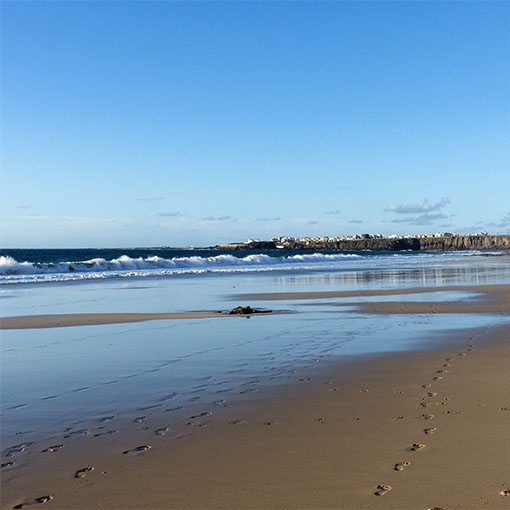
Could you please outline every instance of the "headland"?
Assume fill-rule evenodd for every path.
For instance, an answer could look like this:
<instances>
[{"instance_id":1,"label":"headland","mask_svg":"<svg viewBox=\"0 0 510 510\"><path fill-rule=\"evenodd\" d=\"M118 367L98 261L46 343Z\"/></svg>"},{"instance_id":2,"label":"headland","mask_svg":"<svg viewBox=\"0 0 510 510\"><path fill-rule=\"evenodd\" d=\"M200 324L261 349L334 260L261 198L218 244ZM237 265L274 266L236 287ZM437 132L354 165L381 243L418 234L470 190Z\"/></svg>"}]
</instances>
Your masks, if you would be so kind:
<instances>
[{"instance_id":1,"label":"headland","mask_svg":"<svg viewBox=\"0 0 510 510\"><path fill-rule=\"evenodd\" d=\"M379 251L458 251L478 250L482 251L501 250L506 251L510 250L510 235L496 235L480 234L470 235L444 234L439 235L393 236L385 237L381 235L367 234L362 234L357 236L327 237L291 237L285 236L268 240L249 240L245 242L237 242L217 245L211 248L221 250L271 250L275 249L304 250L357 251L364 250Z\"/></svg>"}]
</instances>

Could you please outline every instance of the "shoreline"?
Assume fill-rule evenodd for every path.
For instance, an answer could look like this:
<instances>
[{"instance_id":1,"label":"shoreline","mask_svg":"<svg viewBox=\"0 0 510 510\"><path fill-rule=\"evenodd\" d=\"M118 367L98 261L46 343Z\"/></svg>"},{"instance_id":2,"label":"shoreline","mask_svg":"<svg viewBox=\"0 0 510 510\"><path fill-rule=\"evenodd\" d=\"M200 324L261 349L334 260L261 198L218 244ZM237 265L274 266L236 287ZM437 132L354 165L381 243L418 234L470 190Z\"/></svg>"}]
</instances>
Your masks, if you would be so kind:
<instances>
[{"instance_id":1,"label":"shoreline","mask_svg":"<svg viewBox=\"0 0 510 510\"><path fill-rule=\"evenodd\" d=\"M458 291L482 294L475 300L442 303L430 302L358 302L334 303L335 306L357 307L358 313L409 314L446 313L478 313L501 314L510 313L510 284L476 285L429 287L420 287L405 289L354 291L298 292L272 293L249 293L234 295L237 299L262 301L297 300L310 300L340 298L363 297L394 296ZM63 314L20 316L0 318L0 330L33 329L114 324L161 320L198 319L228 317L251 317L259 315L275 315L289 312L284 310L270 311L263 310L251 315L231 315L226 311L199 311L156 313L105 313Z\"/></svg>"}]
</instances>

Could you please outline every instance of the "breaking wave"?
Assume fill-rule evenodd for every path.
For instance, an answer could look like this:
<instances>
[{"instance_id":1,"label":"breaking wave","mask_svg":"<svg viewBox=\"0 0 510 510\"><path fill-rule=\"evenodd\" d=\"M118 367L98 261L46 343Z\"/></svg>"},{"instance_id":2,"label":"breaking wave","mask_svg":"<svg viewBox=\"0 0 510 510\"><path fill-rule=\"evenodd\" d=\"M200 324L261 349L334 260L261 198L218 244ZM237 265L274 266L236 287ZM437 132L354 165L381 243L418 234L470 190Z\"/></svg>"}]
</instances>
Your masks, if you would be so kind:
<instances>
[{"instance_id":1,"label":"breaking wave","mask_svg":"<svg viewBox=\"0 0 510 510\"><path fill-rule=\"evenodd\" d=\"M24 283L42 281L59 281L124 277L164 275L191 273L216 272L228 272L269 271L277 269L296 269L307 268L341 261L347 259L359 259L363 256L355 254L330 254L315 253L311 254L300 254L284 257L274 257L264 254L252 254L245 257L236 257L232 255L225 254L210 257L202 257L198 256L165 258L157 256L133 258L125 255L109 260L102 258L94 258L90 260L48 263L20 262L9 256L0 256L0 283Z\"/></svg>"}]
</instances>

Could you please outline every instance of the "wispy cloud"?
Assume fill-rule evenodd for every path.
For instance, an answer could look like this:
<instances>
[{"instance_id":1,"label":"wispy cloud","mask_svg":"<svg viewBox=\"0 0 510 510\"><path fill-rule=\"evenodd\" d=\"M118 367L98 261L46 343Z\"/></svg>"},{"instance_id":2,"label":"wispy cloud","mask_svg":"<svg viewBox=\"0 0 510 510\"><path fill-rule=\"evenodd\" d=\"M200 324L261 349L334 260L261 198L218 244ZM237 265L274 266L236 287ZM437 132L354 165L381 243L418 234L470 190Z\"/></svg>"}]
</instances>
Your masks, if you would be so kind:
<instances>
[{"instance_id":1,"label":"wispy cloud","mask_svg":"<svg viewBox=\"0 0 510 510\"><path fill-rule=\"evenodd\" d=\"M342 213L342 211L338 209L337 210L327 211L323 212L323 214L328 215L338 215Z\"/></svg>"},{"instance_id":2,"label":"wispy cloud","mask_svg":"<svg viewBox=\"0 0 510 510\"><path fill-rule=\"evenodd\" d=\"M315 221L308 221L307 224L310 225L318 224L320 222L313 220Z\"/></svg>"},{"instance_id":3,"label":"wispy cloud","mask_svg":"<svg viewBox=\"0 0 510 510\"><path fill-rule=\"evenodd\" d=\"M162 212L158 213L158 216L163 217L179 217L183 215L178 211L173 211L171 212Z\"/></svg>"},{"instance_id":4,"label":"wispy cloud","mask_svg":"<svg viewBox=\"0 0 510 510\"><path fill-rule=\"evenodd\" d=\"M354 220L350 220L346 223L356 224L358 224L362 223L362 220L356 220L352 219Z\"/></svg>"},{"instance_id":5,"label":"wispy cloud","mask_svg":"<svg viewBox=\"0 0 510 510\"><path fill-rule=\"evenodd\" d=\"M510 212L509 212L498 222L493 222L487 224L490 226L499 227L501 228L510 226Z\"/></svg>"},{"instance_id":6,"label":"wispy cloud","mask_svg":"<svg viewBox=\"0 0 510 510\"><path fill-rule=\"evenodd\" d=\"M17 209L28 209L32 207L31 205L21 205L17 206Z\"/></svg>"},{"instance_id":7,"label":"wispy cloud","mask_svg":"<svg viewBox=\"0 0 510 510\"><path fill-rule=\"evenodd\" d=\"M431 214L426 213L410 217L402 218L391 220L391 223L406 223L414 225L429 225L437 221L437 220L444 219L448 218L448 216L441 213Z\"/></svg>"},{"instance_id":8,"label":"wispy cloud","mask_svg":"<svg viewBox=\"0 0 510 510\"><path fill-rule=\"evenodd\" d=\"M396 205L394 204L387 207L384 211L393 212L399 214L407 214L426 213L437 210L445 206L450 203L449 197L444 197L438 202L429 202L426 198L419 202L415 204L401 205Z\"/></svg>"},{"instance_id":9,"label":"wispy cloud","mask_svg":"<svg viewBox=\"0 0 510 510\"><path fill-rule=\"evenodd\" d=\"M137 201L148 202L159 201L163 200L163 197L159 196L157 197L141 197L136 199Z\"/></svg>"},{"instance_id":10,"label":"wispy cloud","mask_svg":"<svg viewBox=\"0 0 510 510\"><path fill-rule=\"evenodd\" d=\"M279 217L274 217L272 218L257 218L256 221L261 222L279 221L283 219Z\"/></svg>"},{"instance_id":11,"label":"wispy cloud","mask_svg":"<svg viewBox=\"0 0 510 510\"><path fill-rule=\"evenodd\" d=\"M233 220L235 219L230 216L225 215L221 216L208 216L201 219L204 221L224 221Z\"/></svg>"}]
</instances>

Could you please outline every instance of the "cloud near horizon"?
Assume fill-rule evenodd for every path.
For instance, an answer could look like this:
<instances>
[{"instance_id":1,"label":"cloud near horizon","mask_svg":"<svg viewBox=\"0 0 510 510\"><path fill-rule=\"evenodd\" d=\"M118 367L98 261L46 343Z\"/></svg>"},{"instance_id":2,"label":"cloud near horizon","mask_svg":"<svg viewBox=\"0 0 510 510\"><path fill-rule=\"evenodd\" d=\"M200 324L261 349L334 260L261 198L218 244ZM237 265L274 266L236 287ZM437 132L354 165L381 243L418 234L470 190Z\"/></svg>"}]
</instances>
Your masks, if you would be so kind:
<instances>
[{"instance_id":1,"label":"cloud near horizon","mask_svg":"<svg viewBox=\"0 0 510 510\"><path fill-rule=\"evenodd\" d=\"M257 218L256 221L259 222L265 222L276 221L280 221L283 219L279 217L274 217L272 218Z\"/></svg>"},{"instance_id":2,"label":"cloud near horizon","mask_svg":"<svg viewBox=\"0 0 510 510\"><path fill-rule=\"evenodd\" d=\"M178 211L173 211L171 212L162 212L158 213L158 216L163 217L179 217L183 215Z\"/></svg>"},{"instance_id":3,"label":"cloud near horizon","mask_svg":"<svg viewBox=\"0 0 510 510\"><path fill-rule=\"evenodd\" d=\"M426 214L422 214L410 217L391 220L391 223L408 223L414 225L430 225L436 221L440 219L445 219L449 217L441 213L434 214L430 214L424 213Z\"/></svg>"},{"instance_id":4,"label":"cloud near horizon","mask_svg":"<svg viewBox=\"0 0 510 510\"><path fill-rule=\"evenodd\" d=\"M389 212L393 212L397 214L409 214L426 213L437 210L451 203L448 197L444 197L438 202L429 202L427 198L422 200L416 204L400 205L396 205L394 204L387 207L385 211Z\"/></svg>"},{"instance_id":5,"label":"cloud near horizon","mask_svg":"<svg viewBox=\"0 0 510 510\"><path fill-rule=\"evenodd\" d=\"M146 202L159 201L163 200L163 197L159 196L157 197L143 197L135 199L138 201Z\"/></svg>"},{"instance_id":6,"label":"cloud near horizon","mask_svg":"<svg viewBox=\"0 0 510 510\"><path fill-rule=\"evenodd\" d=\"M342 213L342 211L338 209L337 210L331 211L327 211L323 212L323 214L328 215L338 215Z\"/></svg>"},{"instance_id":7,"label":"cloud near horizon","mask_svg":"<svg viewBox=\"0 0 510 510\"><path fill-rule=\"evenodd\" d=\"M510 212L509 212L498 222L492 222L487 224L490 226L499 227L501 228L506 227L510 227Z\"/></svg>"},{"instance_id":8,"label":"cloud near horizon","mask_svg":"<svg viewBox=\"0 0 510 510\"><path fill-rule=\"evenodd\" d=\"M230 216L225 215L221 216L216 216L218 217L213 216L209 216L202 218L202 221L224 221L233 220L235 219Z\"/></svg>"}]
</instances>

